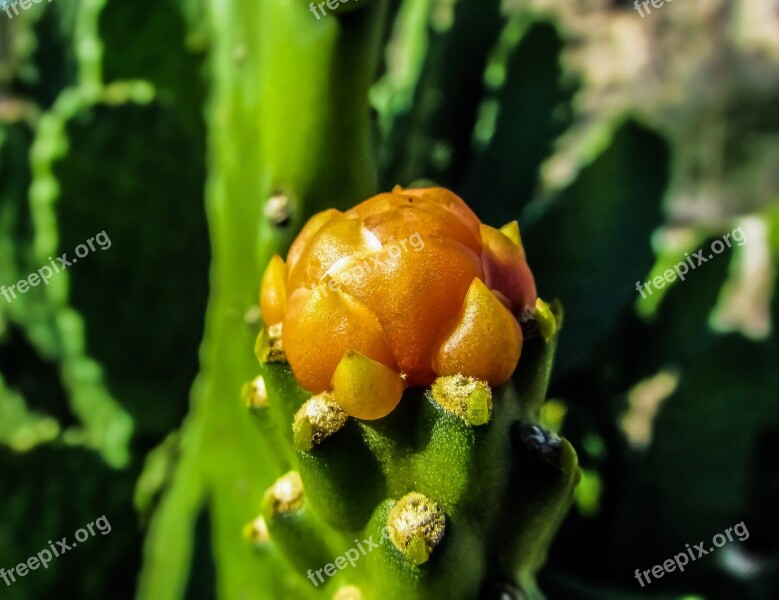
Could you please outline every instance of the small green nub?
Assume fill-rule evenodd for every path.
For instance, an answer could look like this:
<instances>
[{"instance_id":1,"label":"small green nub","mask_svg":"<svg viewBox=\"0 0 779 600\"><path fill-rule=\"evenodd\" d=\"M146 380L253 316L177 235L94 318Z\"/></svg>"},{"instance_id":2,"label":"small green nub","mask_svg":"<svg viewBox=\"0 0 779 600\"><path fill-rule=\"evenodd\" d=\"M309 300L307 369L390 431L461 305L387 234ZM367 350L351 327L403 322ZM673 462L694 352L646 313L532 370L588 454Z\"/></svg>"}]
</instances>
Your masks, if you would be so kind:
<instances>
[{"instance_id":1,"label":"small green nub","mask_svg":"<svg viewBox=\"0 0 779 600\"><path fill-rule=\"evenodd\" d=\"M269 535L267 525L263 516L258 516L255 520L245 525L243 531L243 537L257 546L260 546L269 542Z\"/></svg>"},{"instance_id":2,"label":"small green nub","mask_svg":"<svg viewBox=\"0 0 779 600\"><path fill-rule=\"evenodd\" d=\"M293 438L295 446L302 451L308 451L328 437L341 429L346 423L348 416L333 399L333 393L325 392L311 398L303 404L294 417L293 426Z\"/></svg>"},{"instance_id":3,"label":"small green nub","mask_svg":"<svg viewBox=\"0 0 779 600\"><path fill-rule=\"evenodd\" d=\"M445 516L436 503L422 494L415 492L411 492L400 499L390 511L388 518L388 527L390 531L390 538L395 546L412 564L417 565L425 563L434 549L442 539L445 532Z\"/></svg>"},{"instance_id":4,"label":"small green nub","mask_svg":"<svg viewBox=\"0 0 779 600\"><path fill-rule=\"evenodd\" d=\"M291 209L291 205L289 197L286 193L279 191L270 196L264 207L264 215L274 226L279 227L285 225L289 221Z\"/></svg>"},{"instance_id":5,"label":"small green nub","mask_svg":"<svg viewBox=\"0 0 779 600\"><path fill-rule=\"evenodd\" d=\"M287 363L282 341L282 322L265 328L258 335L255 345L255 354L260 363Z\"/></svg>"},{"instance_id":6,"label":"small green nub","mask_svg":"<svg viewBox=\"0 0 779 600\"><path fill-rule=\"evenodd\" d=\"M358 587L352 585L348 585L341 588L337 590L333 597L333 600L364 600L364 596L361 591Z\"/></svg>"},{"instance_id":7,"label":"small green nub","mask_svg":"<svg viewBox=\"0 0 779 600\"><path fill-rule=\"evenodd\" d=\"M263 376L259 376L242 387L242 396L247 407L254 409L267 408L268 404L267 390Z\"/></svg>"},{"instance_id":8,"label":"small green nub","mask_svg":"<svg viewBox=\"0 0 779 600\"><path fill-rule=\"evenodd\" d=\"M302 479L297 471L291 471L276 480L272 486L265 492L263 504L270 513L274 517L280 514L287 513L296 512L303 506L304 494Z\"/></svg>"},{"instance_id":9,"label":"small green nub","mask_svg":"<svg viewBox=\"0 0 779 600\"><path fill-rule=\"evenodd\" d=\"M455 414L468 424L472 426L484 425L489 422L492 411L492 392L490 387L486 382L472 377L467 377L460 374L456 375L440 377L435 380L431 388L431 394L434 400L445 409Z\"/></svg>"}]
</instances>

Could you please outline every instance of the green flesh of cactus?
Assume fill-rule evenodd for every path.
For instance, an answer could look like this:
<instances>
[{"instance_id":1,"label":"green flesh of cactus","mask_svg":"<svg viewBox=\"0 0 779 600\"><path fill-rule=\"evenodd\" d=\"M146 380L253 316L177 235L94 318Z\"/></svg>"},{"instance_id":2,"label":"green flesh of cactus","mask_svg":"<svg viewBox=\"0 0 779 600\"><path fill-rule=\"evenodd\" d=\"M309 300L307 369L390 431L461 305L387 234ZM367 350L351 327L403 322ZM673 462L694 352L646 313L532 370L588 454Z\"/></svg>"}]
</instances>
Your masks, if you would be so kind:
<instances>
[{"instance_id":1,"label":"green flesh of cactus","mask_svg":"<svg viewBox=\"0 0 779 600\"><path fill-rule=\"evenodd\" d=\"M312 396L299 386L286 363L267 360L267 337L261 334L257 351L261 365L260 402L255 402L254 418L292 468L267 491L262 509L262 527L268 530L256 543L279 550L294 568L326 597L387 598L461 598L496 597L497 590L514 590L525 598L543 598L536 586L534 576L543 563L551 538L570 504L579 475L575 451L567 441L539 426L540 410L545 398L556 340L537 337L527 340L514 379L492 391L491 415L484 398L491 392L485 384L468 387L465 398L447 398L444 377L429 388L408 389L398 407L387 417L374 421L362 421L337 414L337 406L321 395L310 401L318 403L308 414L303 406ZM342 555L341 566L323 569Z\"/></svg>"}]
</instances>

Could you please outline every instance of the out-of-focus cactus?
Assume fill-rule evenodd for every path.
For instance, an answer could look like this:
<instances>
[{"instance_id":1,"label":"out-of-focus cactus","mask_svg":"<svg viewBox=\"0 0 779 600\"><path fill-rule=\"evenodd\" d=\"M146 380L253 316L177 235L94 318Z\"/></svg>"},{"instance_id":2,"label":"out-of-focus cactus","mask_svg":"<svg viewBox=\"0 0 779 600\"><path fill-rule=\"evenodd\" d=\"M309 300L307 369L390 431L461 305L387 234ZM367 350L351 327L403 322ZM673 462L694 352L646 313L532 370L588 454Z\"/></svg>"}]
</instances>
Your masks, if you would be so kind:
<instances>
[{"instance_id":1,"label":"out-of-focus cactus","mask_svg":"<svg viewBox=\"0 0 779 600\"><path fill-rule=\"evenodd\" d=\"M261 516L249 530L254 541L277 548L313 588L340 598L498 598L498 590L513 589L522 598L540 598L535 579L553 534L569 506L579 475L576 454L568 442L538 425L561 316L537 298L515 222L500 231L483 225L459 198L444 189L405 190L399 188L342 213L332 210L314 216L293 244L286 263L276 257L263 276L262 305L266 326L256 345L263 373L245 388L247 401L279 454L288 457L292 468L266 491Z\"/></svg>"}]
</instances>

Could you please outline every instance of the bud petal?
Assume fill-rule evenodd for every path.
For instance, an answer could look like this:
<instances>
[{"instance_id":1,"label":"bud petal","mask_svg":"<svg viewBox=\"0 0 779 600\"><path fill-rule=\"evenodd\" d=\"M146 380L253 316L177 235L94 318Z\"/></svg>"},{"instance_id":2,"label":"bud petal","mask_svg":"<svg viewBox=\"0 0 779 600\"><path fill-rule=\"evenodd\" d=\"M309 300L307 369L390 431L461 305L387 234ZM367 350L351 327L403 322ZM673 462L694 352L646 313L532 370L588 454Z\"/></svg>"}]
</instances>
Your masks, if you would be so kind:
<instances>
[{"instance_id":1,"label":"bud petal","mask_svg":"<svg viewBox=\"0 0 779 600\"><path fill-rule=\"evenodd\" d=\"M320 212L311 217L304 226L291 246L287 256L288 274L291 272L299 260L310 240L318 233L320 229L336 216L341 214L337 209L329 209Z\"/></svg>"},{"instance_id":2,"label":"bud petal","mask_svg":"<svg viewBox=\"0 0 779 600\"><path fill-rule=\"evenodd\" d=\"M367 252L381 248L380 242L365 228L361 219L353 215L348 216L336 214L325 224L318 231L305 247L295 265L290 267L288 286L291 291L301 287L313 287L318 284L330 268L341 260L360 253Z\"/></svg>"},{"instance_id":3,"label":"bud petal","mask_svg":"<svg viewBox=\"0 0 779 600\"><path fill-rule=\"evenodd\" d=\"M402 378L393 370L357 352L347 352L336 368L332 382L335 401L345 413L358 419L371 420L382 418L391 412L397 405L402 397L404 386Z\"/></svg>"},{"instance_id":4,"label":"bud petal","mask_svg":"<svg viewBox=\"0 0 779 600\"><path fill-rule=\"evenodd\" d=\"M489 288L499 290L511 301L513 310L517 314L521 314L525 310L534 306L537 295L534 279L526 261L524 251L521 246L497 229L481 224L482 241L484 245L482 258L485 274L485 282Z\"/></svg>"},{"instance_id":5,"label":"bud petal","mask_svg":"<svg viewBox=\"0 0 779 600\"><path fill-rule=\"evenodd\" d=\"M287 358L298 381L303 388L314 393L319 393L330 389L330 382L335 369L346 352L354 350L382 363L394 367L394 360L384 340L384 332L375 315L365 306L355 301L340 290L322 286L313 291L305 289L300 290L291 297L283 334L283 344Z\"/></svg>"},{"instance_id":6,"label":"bud petal","mask_svg":"<svg viewBox=\"0 0 779 600\"><path fill-rule=\"evenodd\" d=\"M436 350L433 357L433 368L438 375L450 375L465 374L486 381L493 386L501 385L509 379L515 368L521 352L523 340L521 329L515 318L486 286L478 279L474 279L469 289L460 313L452 326Z\"/></svg>"},{"instance_id":7,"label":"bud petal","mask_svg":"<svg viewBox=\"0 0 779 600\"><path fill-rule=\"evenodd\" d=\"M274 254L262 278L262 284L260 298L260 304L262 317L266 325L273 325L282 321L286 312L287 301L286 284L286 267L282 258Z\"/></svg>"}]
</instances>

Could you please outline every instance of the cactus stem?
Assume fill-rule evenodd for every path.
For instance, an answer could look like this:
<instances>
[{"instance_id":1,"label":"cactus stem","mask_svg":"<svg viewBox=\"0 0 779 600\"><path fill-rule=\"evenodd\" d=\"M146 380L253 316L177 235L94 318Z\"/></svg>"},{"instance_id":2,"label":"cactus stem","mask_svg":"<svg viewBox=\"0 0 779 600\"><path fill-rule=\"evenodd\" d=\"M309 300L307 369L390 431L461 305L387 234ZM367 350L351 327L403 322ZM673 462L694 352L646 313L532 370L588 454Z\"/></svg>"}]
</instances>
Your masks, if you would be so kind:
<instances>
[{"instance_id":1,"label":"cactus stem","mask_svg":"<svg viewBox=\"0 0 779 600\"><path fill-rule=\"evenodd\" d=\"M364 596L359 588L350 584L349 586L345 586L336 591L333 597L333 600L364 600Z\"/></svg>"},{"instance_id":2,"label":"cactus stem","mask_svg":"<svg viewBox=\"0 0 779 600\"><path fill-rule=\"evenodd\" d=\"M275 481L273 485L266 491L264 501L265 504L270 507L270 513L274 516L286 513L296 512L302 507L304 496L304 492L302 480L298 472L294 471L290 471Z\"/></svg>"},{"instance_id":3,"label":"cactus stem","mask_svg":"<svg viewBox=\"0 0 779 600\"><path fill-rule=\"evenodd\" d=\"M282 322L264 328L259 334L255 348L255 352L258 359L262 364L269 363L287 363L282 341Z\"/></svg>"},{"instance_id":4,"label":"cactus stem","mask_svg":"<svg viewBox=\"0 0 779 600\"><path fill-rule=\"evenodd\" d=\"M243 531L243 538L258 546L268 543L270 540L267 524L263 516L259 516L251 522L245 525Z\"/></svg>"},{"instance_id":5,"label":"cactus stem","mask_svg":"<svg viewBox=\"0 0 779 600\"><path fill-rule=\"evenodd\" d=\"M390 532L390 538L397 549L414 565L419 565L425 563L434 549L442 539L445 531L445 516L436 503L424 495L417 492L411 492L400 499L390 511L388 518L388 525Z\"/></svg>"},{"instance_id":6,"label":"cactus stem","mask_svg":"<svg viewBox=\"0 0 779 600\"><path fill-rule=\"evenodd\" d=\"M242 395L247 407L254 409L267 408L268 404L268 398L266 386L264 378L262 376L258 376L253 380L242 387Z\"/></svg>"},{"instance_id":7,"label":"cactus stem","mask_svg":"<svg viewBox=\"0 0 779 600\"><path fill-rule=\"evenodd\" d=\"M471 426L483 425L489 422L492 411L492 392L490 387L486 382L460 374L436 378L431 388L431 395L438 404L448 411L456 415Z\"/></svg>"},{"instance_id":8,"label":"cactus stem","mask_svg":"<svg viewBox=\"0 0 779 600\"><path fill-rule=\"evenodd\" d=\"M325 392L314 396L304 403L295 415L293 425L293 437L296 447L302 451L308 451L328 437L341 429L347 421L347 415L333 399L333 393Z\"/></svg>"}]
</instances>

